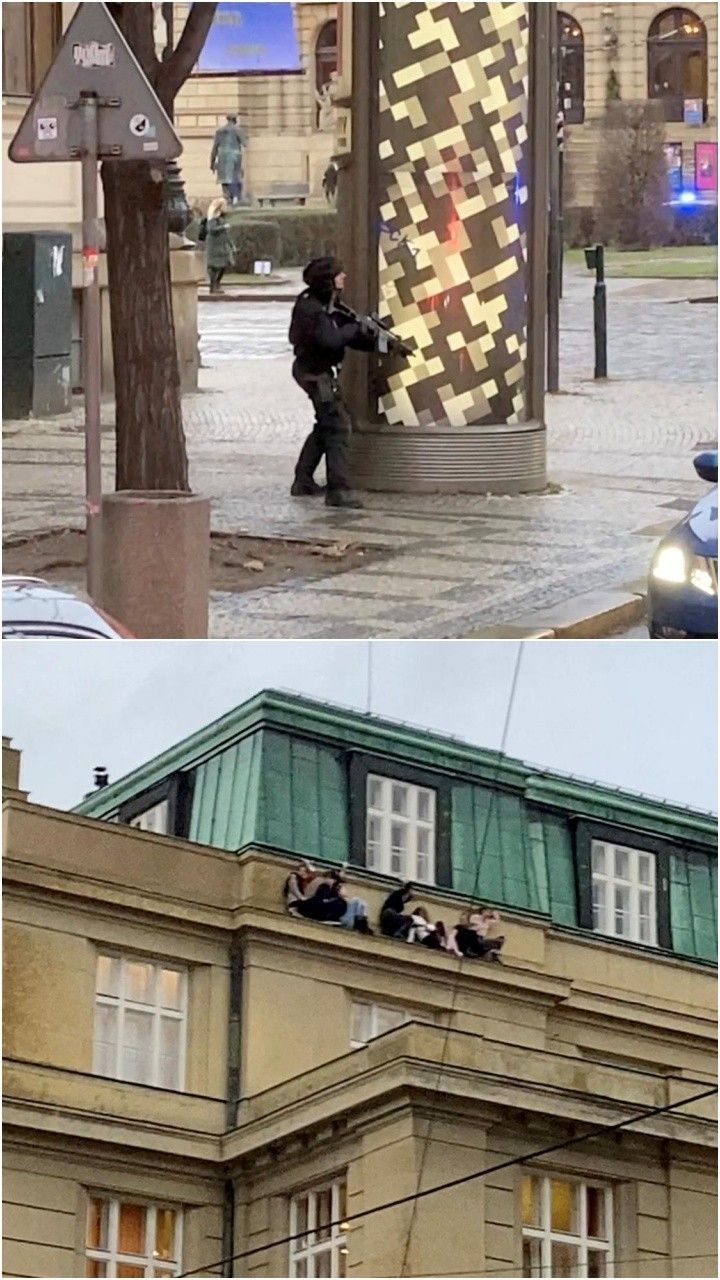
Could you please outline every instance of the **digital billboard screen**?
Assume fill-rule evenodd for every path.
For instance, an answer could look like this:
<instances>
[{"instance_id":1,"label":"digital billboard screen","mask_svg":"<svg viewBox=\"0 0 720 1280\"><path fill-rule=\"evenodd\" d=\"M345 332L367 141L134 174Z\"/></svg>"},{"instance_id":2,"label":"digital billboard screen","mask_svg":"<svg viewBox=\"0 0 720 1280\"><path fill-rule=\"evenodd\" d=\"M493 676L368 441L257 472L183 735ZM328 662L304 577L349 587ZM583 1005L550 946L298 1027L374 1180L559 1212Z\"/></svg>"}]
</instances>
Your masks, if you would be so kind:
<instances>
[{"instance_id":1,"label":"digital billboard screen","mask_svg":"<svg viewBox=\"0 0 720 1280\"><path fill-rule=\"evenodd\" d=\"M221 74L249 72L301 71L300 56L291 3L265 2L254 3L220 3L196 67L197 72Z\"/></svg>"}]
</instances>

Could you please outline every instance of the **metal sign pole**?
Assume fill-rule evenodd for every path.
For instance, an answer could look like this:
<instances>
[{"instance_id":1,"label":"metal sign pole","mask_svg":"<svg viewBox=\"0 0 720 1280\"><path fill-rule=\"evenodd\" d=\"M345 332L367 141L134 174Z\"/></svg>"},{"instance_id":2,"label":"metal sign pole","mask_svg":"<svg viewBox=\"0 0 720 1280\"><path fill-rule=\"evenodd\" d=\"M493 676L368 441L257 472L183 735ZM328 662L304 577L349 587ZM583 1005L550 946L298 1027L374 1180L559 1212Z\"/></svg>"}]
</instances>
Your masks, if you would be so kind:
<instances>
[{"instance_id":1,"label":"metal sign pole","mask_svg":"<svg viewBox=\"0 0 720 1280\"><path fill-rule=\"evenodd\" d=\"M101 523L102 482L101 459L101 319L98 271L100 241L98 215L98 99L93 92L82 92L79 107L82 124L82 151L81 155L83 220L82 225L83 249L83 353L85 434L87 588L91 600L101 603L102 562Z\"/></svg>"}]
</instances>

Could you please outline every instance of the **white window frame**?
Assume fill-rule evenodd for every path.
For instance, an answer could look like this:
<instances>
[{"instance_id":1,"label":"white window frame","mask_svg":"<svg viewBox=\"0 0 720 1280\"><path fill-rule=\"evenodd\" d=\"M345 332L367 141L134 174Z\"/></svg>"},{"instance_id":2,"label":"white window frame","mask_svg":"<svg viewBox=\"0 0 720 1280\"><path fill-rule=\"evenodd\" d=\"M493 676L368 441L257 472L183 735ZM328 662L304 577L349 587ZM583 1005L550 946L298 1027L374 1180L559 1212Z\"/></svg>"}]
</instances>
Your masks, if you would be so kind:
<instances>
[{"instance_id":1,"label":"white window frame","mask_svg":"<svg viewBox=\"0 0 720 1280\"><path fill-rule=\"evenodd\" d=\"M590 847L593 930L604 935L657 947L657 871L656 858L653 853L606 840L592 839ZM615 918L616 888L628 892L627 932L618 931ZM640 892L650 893L649 936L641 938ZM615 850L625 853L628 863L628 878L617 877L615 873ZM604 857L604 871L596 870L596 856L602 850ZM640 868L641 862L649 869L648 881L640 881ZM596 907L596 892L601 890L604 901L600 907Z\"/></svg>"},{"instance_id":2,"label":"white window frame","mask_svg":"<svg viewBox=\"0 0 720 1280\"><path fill-rule=\"evenodd\" d=\"M151 806L129 819L127 824L131 827L155 834L169 834L168 826L169 822L169 800L167 797Z\"/></svg>"},{"instance_id":3,"label":"white window frame","mask_svg":"<svg viewBox=\"0 0 720 1280\"><path fill-rule=\"evenodd\" d=\"M437 791L431 787L406 782L400 779L368 772L366 779L366 814L365 837L366 867L405 880L432 884L435 880ZM402 826L405 832L404 865L397 865L392 844L392 828L395 824ZM408 797L408 813L404 815L392 812L392 787L404 787ZM428 855L418 854L417 837L420 831L428 832ZM418 818L418 800L421 794L428 797L428 820ZM376 783L380 788L380 804L370 805L371 789ZM377 840L370 840L371 828L375 822L379 830ZM427 856L427 869L423 873L419 868L418 859Z\"/></svg>"},{"instance_id":4,"label":"white window frame","mask_svg":"<svg viewBox=\"0 0 720 1280\"><path fill-rule=\"evenodd\" d=\"M353 1000L351 1006L350 1048L354 1050L364 1047L374 1039L388 1031L412 1021L413 1016L406 1008L367 1001ZM362 1015L367 1021L368 1036L364 1039L353 1038L356 1013L362 1011ZM378 1026L383 1014L399 1015L399 1019L393 1026L383 1027Z\"/></svg>"},{"instance_id":5,"label":"white window frame","mask_svg":"<svg viewBox=\"0 0 720 1280\"><path fill-rule=\"evenodd\" d=\"M310 1280L316 1276L315 1259L321 1255L330 1254L330 1277L342 1277L347 1275L347 1262L346 1223L340 1223L341 1190L347 1195L346 1175L344 1175L292 1195L290 1203L290 1236L296 1236L298 1231L298 1207L301 1201L307 1200L307 1233L304 1238L291 1240L289 1247L289 1277L298 1276L298 1263L306 1264L305 1276ZM312 1242L317 1224L317 1196L331 1190L331 1222L336 1223L331 1229L328 1239L318 1242Z\"/></svg>"},{"instance_id":6,"label":"white window frame","mask_svg":"<svg viewBox=\"0 0 720 1280\"><path fill-rule=\"evenodd\" d=\"M538 1228L522 1225L522 1238L541 1240L541 1262L538 1272L523 1271L523 1275L553 1276L551 1257L553 1243L567 1244L578 1248L580 1261L577 1276L588 1277L587 1262L589 1252L603 1253L605 1257L605 1273L608 1278L614 1276L613 1236L614 1232L612 1187L607 1183L570 1177L560 1172L546 1173L531 1169L524 1169L523 1174L540 1181L540 1217L542 1225ZM578 1234L551 1231L551 1181L563 1182L581 1188L579 1222ZM605 1219L608 1235L606 1242L587 1235L587 1188L594 1188L603 1192L605 1199Z\"/></svg>"},{"instance_id":7,"label":"white window frame","mask_svg":"<svg viewBox=\"0 0 720 1280\"><path fill-rule=\"evenodd\" d=\"M88 1194L87 1217L88 1224L93 1200L102 1200L108 1207L107 1250L85 1245L85 1259L105 1263L107 1277L117 1276L117 1265L143 1267L145 1276L156 1275L178 1276L182 1269L183 1225L182 1207L172 1203L143 1201L134 1197L110 1196L104 1191L97 1192L90 1190ZM120 1254L117 1247L120 1211L120 1205L138 1205L146 1210L145 1256ZM156 1236L157 1210L169 1210L175 1214L175 1248L177 1257L171 1264L153 1257Z\"/></svg>"},{"instance_id":8,"label":"white window frame","mask_svg":"<svg viewBox=\"0 0 720 1280\"><path fill-rule=\"evenodd\" d=\"M152 1010L152 1064L151 1079L143 1082L131 1081L127 1083L169 1089L160 1080L160 1035L161 1019L166 1018L180 1022L181 1028L178 1061L178 1082L173 1092L183 1092L185 1088L186 1056L188 1021L188 970L180 965L136 955L115 952L103 949L97 952L96 975L95 1010L100 1006L117 1008L117 1039L114 1075L108 1076L99 1067L100 1050L96 1030L94 1036L94 1073L107 1078L126 1080L122 1070L125 1010L141 1012L145 1014ZM155 971L154 991L155 999L152 1005L127 999L124 994L126 964L149 964ZM178 1010L168 1009L160 1004L160 974L164 969L180 974L180 1006ZM97 971L101 958L119 962L118 997L98 992Z\"/></svg>"}]
</instances>

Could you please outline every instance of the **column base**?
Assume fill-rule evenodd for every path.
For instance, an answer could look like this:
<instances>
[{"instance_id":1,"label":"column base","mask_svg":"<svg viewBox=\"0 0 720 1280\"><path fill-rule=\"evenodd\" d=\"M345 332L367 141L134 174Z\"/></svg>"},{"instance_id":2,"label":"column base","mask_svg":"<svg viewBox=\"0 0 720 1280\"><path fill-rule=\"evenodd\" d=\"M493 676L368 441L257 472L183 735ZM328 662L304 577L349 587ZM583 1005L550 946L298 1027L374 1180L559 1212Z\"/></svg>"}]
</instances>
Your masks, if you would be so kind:
<instances>
[{"instance_id":1,"label":"column base","mask_svg":"<svg viewBox=\"0 0 720 1280\"><path fill-rule=\"evenodd\" d=\"M406 493L481 493L516 494L542 491L546 486L546 428L541 422L527 422L519 424L419 430L385 427L360 427L352 434L350 455L353 486L361 490Z\"/></svg>"}]
</instances>

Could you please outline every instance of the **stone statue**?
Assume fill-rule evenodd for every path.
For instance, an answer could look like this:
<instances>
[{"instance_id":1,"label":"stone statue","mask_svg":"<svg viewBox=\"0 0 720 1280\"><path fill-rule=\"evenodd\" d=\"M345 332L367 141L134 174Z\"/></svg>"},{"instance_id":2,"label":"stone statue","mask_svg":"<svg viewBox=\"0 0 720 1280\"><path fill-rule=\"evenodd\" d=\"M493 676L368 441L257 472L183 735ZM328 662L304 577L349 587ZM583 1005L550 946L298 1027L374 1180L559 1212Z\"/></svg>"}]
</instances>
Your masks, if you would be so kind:
<instances>
[{"instance_id":1,"label":"stone statue","mask_svg":"<svg viewBox=\"0 0 720 1280\"><path fill-rule=\"evenodd\" d=\"M228 114L225 124L219 127L215 134L210 160L210 166L222 188L224 196L233 205L239 203L242 191L243 179L243 149L245 139L237 123L237 116Z\"/></svg>"},{"instance_id":2,"label":"stone statue","mask_svg":"<svg viewBox=\"0 0 720 1280\"><path fill-rule=\"evenodd\" d=\"M319 130L327 134L335 131L335 113L336 109L332 97L333 82L328 80L315 95L319 110L318 123Z\"/></svg>"}]
</instances>

